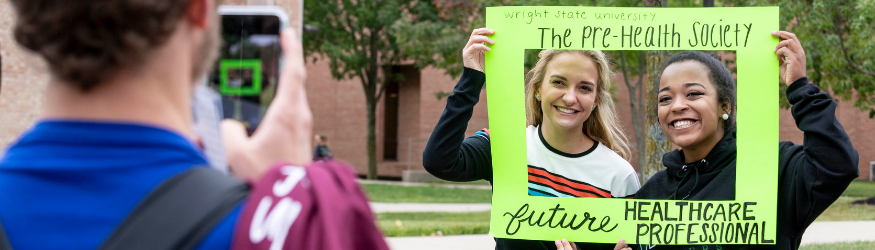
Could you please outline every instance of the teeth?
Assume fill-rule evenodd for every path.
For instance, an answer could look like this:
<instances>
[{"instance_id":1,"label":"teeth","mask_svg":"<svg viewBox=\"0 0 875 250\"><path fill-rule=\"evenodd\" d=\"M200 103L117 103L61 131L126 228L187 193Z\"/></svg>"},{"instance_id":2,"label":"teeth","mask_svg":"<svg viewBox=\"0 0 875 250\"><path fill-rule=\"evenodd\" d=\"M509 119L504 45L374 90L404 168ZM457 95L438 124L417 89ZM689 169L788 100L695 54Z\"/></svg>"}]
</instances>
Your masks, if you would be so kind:
<instances>
[{"instance_id":1,"label":"teeth","mask_svg":"<svg viewBox=\"0 0 875 250\"><path fill-rule=\"evenodd\" d=\"M688 120L681 120L674 123L674 127L679 128L690 126L693 122L694 121Z\"/></svg>"},{"instance_id":2,"label":"teeth","mask_svg":"<svg viewBox=\"0 0 875 250\"><path fill-rule=\"evenodd\" d=\"M560 108L562 107L557 107L558 110L564 113L566 113L571 114L576 112L576 111L568 109Z\"/></svg>"}]
</instances>

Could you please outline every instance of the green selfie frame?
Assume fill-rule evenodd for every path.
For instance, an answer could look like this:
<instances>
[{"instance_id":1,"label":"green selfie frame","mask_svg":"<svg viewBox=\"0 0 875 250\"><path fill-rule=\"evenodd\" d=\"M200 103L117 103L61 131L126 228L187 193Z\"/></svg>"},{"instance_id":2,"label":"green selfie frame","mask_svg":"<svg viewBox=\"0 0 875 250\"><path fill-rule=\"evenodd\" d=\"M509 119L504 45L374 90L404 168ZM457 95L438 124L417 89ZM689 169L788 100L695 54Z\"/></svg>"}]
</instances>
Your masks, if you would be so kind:
<instances>
[{"instance_id":1,"label":"green selfie frame","mask_svg":"<svg viewBox=\"0 0 875 250\"><path fill-rule=\"evenodd\" d=\"M260 94L262 84L261 80L262 73L262 62L258 59L248 59L244 60L232 59L222 59L220 62L220 92L222 95L241 96L255 96ZM251 69L253 74L252 82L252 86L248 87L232 87L228 85L228 71L231 69Z\"/></svg>"},{"instance_id":2,"label":"green selfie frame","mask_svg":"<svg viewBox=\"0 0 875 250\"><path fill-rule=\"evenodd\" d=\"M493 193L490 232L493 237L552 241L563 238L577 242L616 243L623 238L630 244L658 244L662 245L693 244L774 244L776 230L779 126L778 113L779 106L778 63L773 51L779 41L769 33L779 29L779 7L693 8L610 8L567 6L515 6L511 7L490 7L486 9L487 27L494 30L492 50L485 53L487 78L486 82L493 165ZM525 49L614 50L732 50L737 54L737 152L735 201L698 201L536 197L527 195L526 135L524 130L526 122L523 85L525 76L520 72ZM688 214L688 209L700 207L711 210L698 215L714 216L709 220ZM660 229L655 238L649 228ZM659 209L659 218L649 216ZM722 209L723 215L717 218L717 209ZM646 227L648 234L640 234Z\"/></svg>"}]
</instances>

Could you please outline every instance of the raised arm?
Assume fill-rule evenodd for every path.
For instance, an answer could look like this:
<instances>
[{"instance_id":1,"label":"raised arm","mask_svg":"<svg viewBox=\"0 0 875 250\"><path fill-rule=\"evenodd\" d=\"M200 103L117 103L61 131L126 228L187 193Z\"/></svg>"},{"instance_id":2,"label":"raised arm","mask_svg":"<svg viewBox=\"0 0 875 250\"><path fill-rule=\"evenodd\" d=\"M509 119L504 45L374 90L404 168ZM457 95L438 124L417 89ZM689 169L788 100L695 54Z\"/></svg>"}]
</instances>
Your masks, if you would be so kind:
<instances>
[{"instance_id":1,"label":"raised arm","mask_svg":"<svg viewBox=\"0 0 875 250\"><path fill-rule=\"evenodd\" d=\"M775 32L782 39L777 50L779 59L782 63L782 81L794 80L787 90L788 101L793 105L791 111L798 128L804 132L803 145L795 145L791 142L780 142L779 195L779 220L787 220L783 223L785 232L800 237L805 228L835 201L847 187L853 179L859 176L858 165L859 157L844 129L835 117L836 102L831 99L828 93L821 91L817 86L810 84L805 76L805 54L796 36L788 32Z\"/></svg>"},{"instance_id":2,"label":"raised arm","mask_svg":"<svg viewBox=\"0 0 875 250\"><path fill-rule=\"evenodd\" d=\"M454 89L454 93L447 98L447 105L430 137L427 145L423 153L423 165L428 172L441 179L452 181L470 181L482 179L492 182L491 153L488 133L479 133L466 139L463 136L473 112L474 106L478 103L481 90L485 82L484 65L484 52L490 49L483 43L494 43L485 35L490 35L495 32L485 27L474 31L471 37L463 50L463 58L465 67L461 79Z\"/></svg>"}]
</instances>

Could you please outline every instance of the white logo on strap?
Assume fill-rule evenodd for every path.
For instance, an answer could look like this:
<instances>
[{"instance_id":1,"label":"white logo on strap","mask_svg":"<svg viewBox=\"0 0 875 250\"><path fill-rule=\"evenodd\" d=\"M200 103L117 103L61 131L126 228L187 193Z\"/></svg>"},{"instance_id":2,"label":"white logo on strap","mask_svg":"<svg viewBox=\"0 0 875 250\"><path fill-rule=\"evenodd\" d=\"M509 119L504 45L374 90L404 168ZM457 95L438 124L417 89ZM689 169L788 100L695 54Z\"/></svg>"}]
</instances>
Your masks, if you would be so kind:
<instances>
[{"instance_id":1,"label":"white logo on strap","mask_svg":"<svg viewBox=\"0 0 875 250\"><path fill-rule=\"evenodd\" d=\"M272 199L269 195L262 198L257 207L250 227L250 239L253 244L258 244L266 238L271 241L270 250L278 250L282 249L289 230L301 211L302 207L301 203L293 200L289 197L284 197L279 200L272 210L270 208L272 205ZM287 166L280 169L281 173L287 177L275 182L272 189L274 196L279 197L288 195L297 184L300 181L304 178L306 174L304 169L300 167Z\"/></svg>"}]
</instances>

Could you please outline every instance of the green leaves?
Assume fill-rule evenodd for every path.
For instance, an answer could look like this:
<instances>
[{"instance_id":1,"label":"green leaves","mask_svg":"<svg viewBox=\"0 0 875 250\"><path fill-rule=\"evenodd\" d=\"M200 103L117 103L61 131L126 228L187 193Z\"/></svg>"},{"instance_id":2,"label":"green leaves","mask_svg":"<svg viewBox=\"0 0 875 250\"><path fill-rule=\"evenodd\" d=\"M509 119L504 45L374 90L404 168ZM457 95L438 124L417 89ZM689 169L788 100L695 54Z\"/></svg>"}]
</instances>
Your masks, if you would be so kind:
<instances>
[{"instance_id":1,"label":"green leaves","mask_svg":"<svg viewBox=\"0 0 875 250\"><path fill-rule=\"evenodd\" d=\"M505 5L592 5L625 7L632 6L643 6L642 0L583 1L557 0L442 0L424 1L402 0L332 0L328 1L305 1L304 23L317 26L322 32L314 35L304 34L305 49L309 55L321 54L331 59L332 76L339 79L370 74L383 66L411 61L421 68L428 66L444 69L450 76L457 76L462 70L461 50L468 38L471 30L485 25L485 7ZM808 57L808 77L825 90L830 90L844 101L852 101L862 112L875 110L875 56L875 0L810 0L806 1L784 0L716 0L715 6L781 6L780 26L796 34L800 39ZM688 7L701 6L702 2L698 0L672 1L671 7ZM628 68L637 68L636 53L627 53ZM610 51L610 56L616 60L621 57L618 52ZM530 59L536 60L536 55Z\"/></svg>"},{"instance_id":2,"label":"green leaves","mask_svg":"<svg viewBox=\"0 0 875 250\"><path fill-rule=\"evenodd\" d=\"M304 11L304 23L316 26L321 30L319 34L305 35L305 48L308 55L321 55L330 58L332 74L337 79L356 77L362 77L366 84L381 82L371 78L378 76L377 71L384 66L412 62L421 68L431 65L441 68L449 69L449 74L456 75L461 72L460 49L467 37L465 28L461 23L466 15L444 9L460 5L454 1L373 0L337 0L335 1L306 1Z\"/></svg>"},{"instance_id":3,"label":"green leaves","mask_svg":"<svg viewBox=\"0 0 875 250\"><path fill-rule=\"evenodd\" d=\"M875 68L875 38L875 0L811 0L805 1L783 0L741 0L743 1L725 1L736 6L780 6L781 10L780 26L797 35L803 44L807 57L807 74L810 80L824 90L830 90L844 101L850 101L863 112L869 111L870 118L875 118ZM789 108L786 99L782 96L782 107Z\"/></svg>"}]
</instances>

